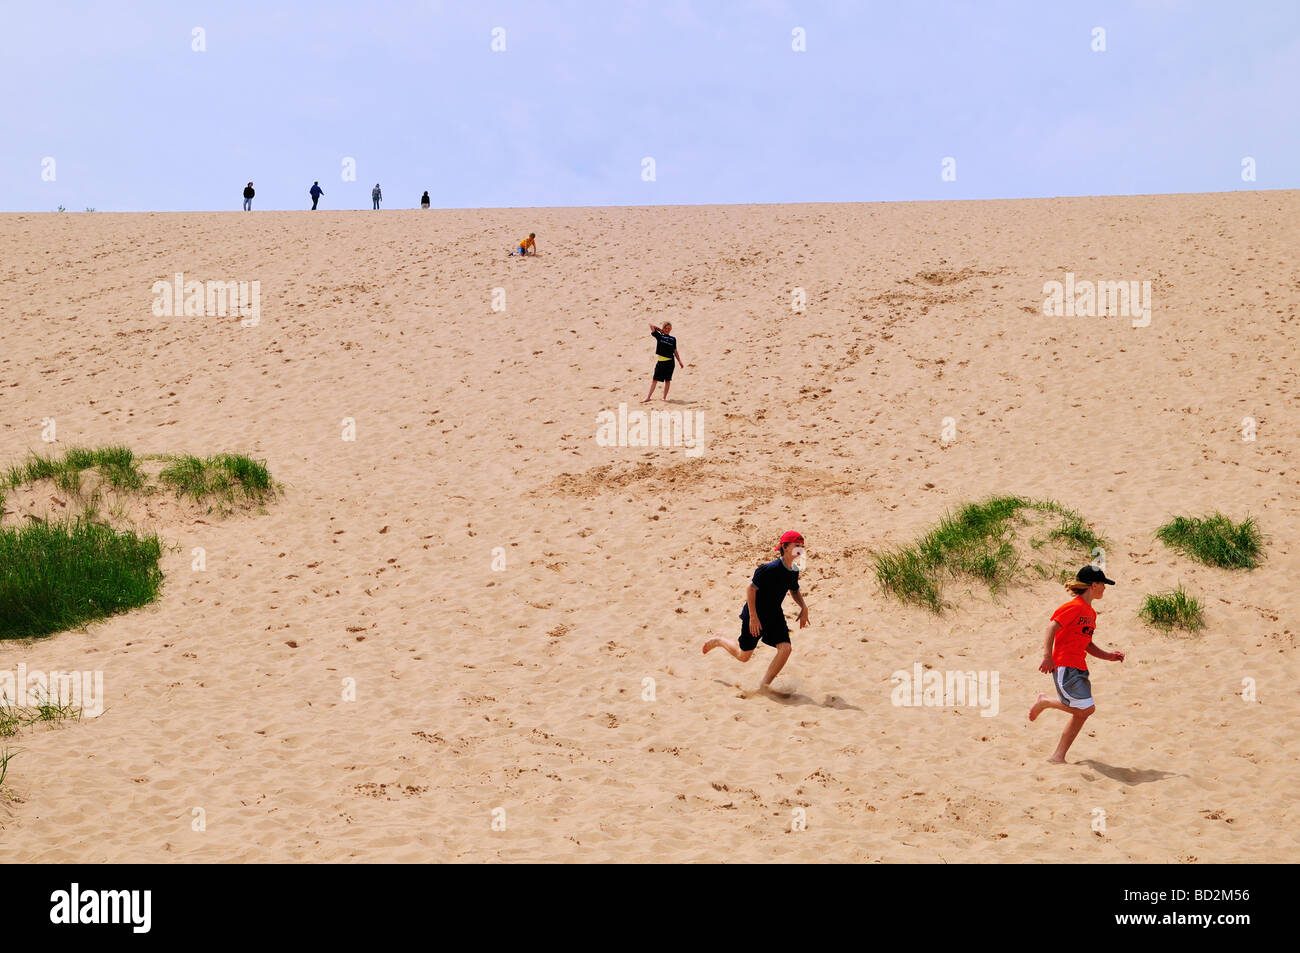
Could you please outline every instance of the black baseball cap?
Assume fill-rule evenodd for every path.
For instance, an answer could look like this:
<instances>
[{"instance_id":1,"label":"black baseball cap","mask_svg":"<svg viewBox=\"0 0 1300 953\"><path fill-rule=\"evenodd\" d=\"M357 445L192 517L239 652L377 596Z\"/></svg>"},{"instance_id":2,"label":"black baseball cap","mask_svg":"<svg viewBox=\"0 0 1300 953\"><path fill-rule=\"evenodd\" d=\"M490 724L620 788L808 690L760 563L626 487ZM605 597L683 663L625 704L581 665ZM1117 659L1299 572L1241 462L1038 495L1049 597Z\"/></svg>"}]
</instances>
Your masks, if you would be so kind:
<instances>
[{"instance_id":1,"label":"black baseball cap","mask_svg":"<svg viewBox=\"0 0 1300 953\"><path fill-rule=\"evenodd\" d=\"M1077 581L1090 584L1095 583L1103 583L1107 585L1115 585L1114 581L1106 577L1104 571L1096 566L1090 564L1083 567L1077 572L1076 577Z\"/></svg>"}]
</instances>

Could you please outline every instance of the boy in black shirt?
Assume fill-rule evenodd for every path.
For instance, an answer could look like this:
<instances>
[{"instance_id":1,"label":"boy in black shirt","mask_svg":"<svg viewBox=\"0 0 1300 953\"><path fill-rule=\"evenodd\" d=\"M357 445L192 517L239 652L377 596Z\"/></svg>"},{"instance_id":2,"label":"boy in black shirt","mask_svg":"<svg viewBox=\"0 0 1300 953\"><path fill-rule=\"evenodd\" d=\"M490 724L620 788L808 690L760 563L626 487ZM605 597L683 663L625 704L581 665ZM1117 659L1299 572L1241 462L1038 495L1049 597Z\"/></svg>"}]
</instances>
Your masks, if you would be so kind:
<instances>
[{"instance_id":1,"label":"boy in black shirt","mask_svg":"<svg viewBox=\"0 0 1300 953\"><path fill-rule=\"evenodd\" d=\"M675 366L674 361L680 362L683 367L687 366L681 359L676 346L676 338L671 335L672 325L667 321L661 329L651 323L651 334L657 340L656 353L656 365L649 394L642 402L649 402L652 398L657 382L664 381L663 398L666 402Z\"/></svg>"},{"instance_id":2,"label":"boy in black shirt","mask_svg":"<svg viewBox=\"0 0 1300 953\"><path fill-rule=\"evenodd\" d=\"M702 650L706 655L712 648L721 647L739 661L747 663L760 639L777 650L761 685L767 688L783 668L792 651L788 626L782 608L785 593L790 591L801 610L798 619L800 629L809 625L808 609L798 587L798 570L792 564L803 555L804 539L799 533L791 531L783 534L776 549L781 557L757 568L747 589L745 606L740 614L742 624L740 637L736 642L720 637L712 637L704 643Z\"/></svg>"}]
</instances>

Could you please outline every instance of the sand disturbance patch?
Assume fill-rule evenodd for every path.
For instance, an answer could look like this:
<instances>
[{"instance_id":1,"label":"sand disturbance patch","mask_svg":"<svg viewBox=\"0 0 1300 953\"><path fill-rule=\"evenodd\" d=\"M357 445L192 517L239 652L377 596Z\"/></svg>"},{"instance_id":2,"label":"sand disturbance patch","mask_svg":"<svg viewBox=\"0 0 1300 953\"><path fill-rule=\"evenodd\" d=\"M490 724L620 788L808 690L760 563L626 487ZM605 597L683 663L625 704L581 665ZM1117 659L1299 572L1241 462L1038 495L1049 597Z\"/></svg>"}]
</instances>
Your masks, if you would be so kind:
<instances>
[{"instance_id":1,"label":"sand disturbance patch","mask_svg":"<svg viewBox=\"0 0 1300 953\"><path fill-rule=\"evenodd\" d=\"M262 506L279 492L264 464L241 455L221 454L203 459L187 455L138 457L125 446L93 449L71 448L61 457L35 455L0 476L0 639L41 637L72 628L155 601L163 584L159 560L164 546L156 529L201 514L223 517Z\"/></svg>"},{"instance_id":2,"label":"sand disturbance patch","mask_svg":"<svg viewBox=\"0 0 1300 953\"><path fill-rule=\"evenodd\" d=\"M929 269L918 272L911 278L900 279L898 287L874 296L869 301L873 304L883 304L894 310L908 311L915 306L921 315L928 314L931 308L937 305L949 304L974 298L982 289L964 284L974 278L988 278L999 274L1001 270L982 270L968 267L959 270Z\"/></svg>"},{"instance_id":3,"label":"sand disturbance patch","mask_svg":"<svg viewBox=\"0 0 1300 953\"><path fill-rule=\"evenodd\" d=\"M547 488L550 495L592 499L609 493L628 490L683 491L701 492L709 499L727 500L740 499L746 500L764 499L770 489L770 482L743 482L734 468L686 461L667 464L641 461L634 463L602 464L579 473L562 473L551 481ZM787 483L797 483L805 495L832 495L861 491L862 484L832 471L793 465L772 467L769 472Z\"/></svg>"}]
</instances>

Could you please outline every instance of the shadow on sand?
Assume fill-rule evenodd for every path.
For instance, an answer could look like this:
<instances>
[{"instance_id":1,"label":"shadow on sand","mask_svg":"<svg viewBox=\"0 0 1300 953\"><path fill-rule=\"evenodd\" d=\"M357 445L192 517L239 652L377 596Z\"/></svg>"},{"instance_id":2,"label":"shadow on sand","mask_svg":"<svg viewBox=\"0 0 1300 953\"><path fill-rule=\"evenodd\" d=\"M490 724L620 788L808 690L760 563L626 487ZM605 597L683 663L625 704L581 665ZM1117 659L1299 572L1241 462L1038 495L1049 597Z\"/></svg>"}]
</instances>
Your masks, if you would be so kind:
<instances>
[{"instance_id":1,"label":"shadow on sand","mask_svg":"<svg viewBox=\"0 0 1300 953\"><path fill-rule=\"evenodd\" d=\"M1092 759L1085 759L1076 763L1088 766L1109 778L1128 785L1136 785L1144 783L1163 780L1173 777L1186 777L1188 776L1152 769L1143 769L1116 767Z\"/></svg>"},{"instance_id":2,"label":"shadow on sand","mask_svg":"<svg viewBox=\"0 0 1300 953\"><path fill-rule=\"evenodd\" d=\"M725 685L740 692L741 697L748 698L760 697L767 698L782 704L796 706L813 706L831 709L862 711L861 707L849 703L840 696L828 695L821 701L797 692L784 692L771 688L746 689L735 683L727 682L721 679L714 679L717 683Z\"/></svg>"}]
</instances>

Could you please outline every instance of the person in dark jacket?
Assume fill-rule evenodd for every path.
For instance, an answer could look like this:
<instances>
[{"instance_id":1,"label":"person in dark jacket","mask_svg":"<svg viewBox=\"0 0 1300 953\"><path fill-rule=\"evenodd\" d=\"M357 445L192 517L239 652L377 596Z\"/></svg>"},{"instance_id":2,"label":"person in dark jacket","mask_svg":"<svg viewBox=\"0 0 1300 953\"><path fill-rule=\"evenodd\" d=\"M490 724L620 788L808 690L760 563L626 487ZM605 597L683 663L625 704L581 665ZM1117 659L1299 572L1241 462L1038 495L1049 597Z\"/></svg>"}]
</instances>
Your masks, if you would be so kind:
<instances>
[{"instance_id":1,"label":"person in dark jacket","mask_svg":"<svg viewBox=\"0 0 1300 953\"><path fill-rule=\"evenodd\" d=\"M319 185L318 181L313 184L310 190L310 194L312 198L312 210L316 210L318 201L323 192Z\"/></svg>"},{"instance_id":2,"label":"person in dark jacket","mask_svg":"<svg viewBox=\"0 0 1300 953\"><path fill-rule=\"evenodd\" d=\"M255 197L255 191L251 180L243 191L244 204L243 206L246 211L251 210L252 199Z\"/></svg>"},{"instance_id":3,"label":"person in dark jacket","mask_svg":"<svg viewBox=\"0 0 1300 953\"><path fill-rule=\"evenodd\" d=\"M427 189L423 194L420 202L422 209L429 209L430 205L430 197Z\"/></svg>"},{"instance_id":4,"label":"person in dark jacket","mask_svg":"<svg viewBox=\"0 0 1300 953\"><path fill-rule=\"evenodd\" d=\"M372 191L372 195L373 209L378 210L380 207L380 203L382 199L382 194L380 186L377 182Z\"/></svg>"},{"instance_id":5,"label":"person in dark jacket","mask_svg":"<svg viewBox=\"0 0 1300 953\"><path fill-rule=\"evenodd\" d=\"M651 334L657 340L656 353L656 363L648 396L642 402L649 402L652 398L658 382L664 381L663 400L667 401L676 361L683 367L687 366L680 356L675 337L671 334L672 326L671 322L667 322L660 328L651 324Z\"/></svg>"}]
</instances>

